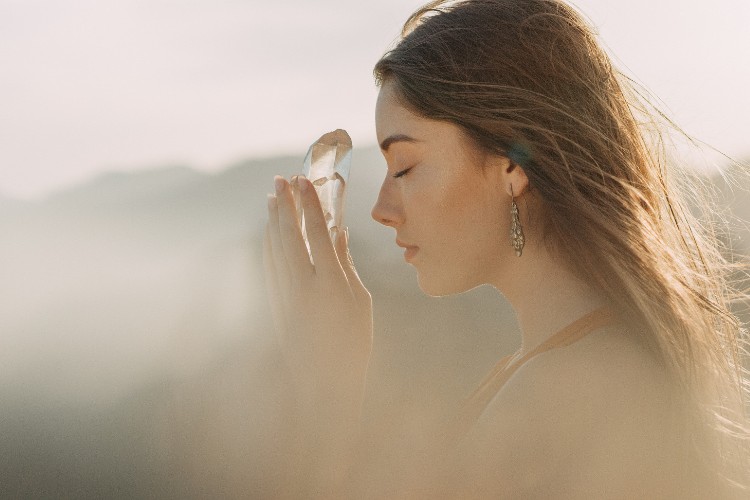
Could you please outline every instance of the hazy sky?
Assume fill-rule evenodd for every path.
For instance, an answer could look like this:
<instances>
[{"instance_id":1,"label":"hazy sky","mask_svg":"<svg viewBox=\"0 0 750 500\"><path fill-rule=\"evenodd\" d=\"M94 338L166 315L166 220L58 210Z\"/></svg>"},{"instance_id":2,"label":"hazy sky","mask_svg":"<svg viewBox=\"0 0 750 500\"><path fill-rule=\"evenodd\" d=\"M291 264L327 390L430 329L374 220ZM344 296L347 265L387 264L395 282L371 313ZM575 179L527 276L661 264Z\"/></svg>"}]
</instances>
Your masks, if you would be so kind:
<instances>
[{"instance_id":1,"label":"hazy sky","mask_svg":"<svg viewBox=\"0 0 750 500\"><path fill-rule=\"evenodd\" d=\"M83 180L103 170L145 168L177 162L208 170L218 169L237 159L287 152L301 154L322 132L341 127L349 130L356 145L375 144L373 113L376 93L371 74L372 65L397 36L404 20L423 1L405 0L294 0L290 1L168 0L0 0L0 193L18 197L37 197L57 188ZM690 133L734 156L750 155L750 8L749 0L578 0L575 4L593 20L610 51L641 82L664 101L672 117Z\"/></svg>"}]
</instances>

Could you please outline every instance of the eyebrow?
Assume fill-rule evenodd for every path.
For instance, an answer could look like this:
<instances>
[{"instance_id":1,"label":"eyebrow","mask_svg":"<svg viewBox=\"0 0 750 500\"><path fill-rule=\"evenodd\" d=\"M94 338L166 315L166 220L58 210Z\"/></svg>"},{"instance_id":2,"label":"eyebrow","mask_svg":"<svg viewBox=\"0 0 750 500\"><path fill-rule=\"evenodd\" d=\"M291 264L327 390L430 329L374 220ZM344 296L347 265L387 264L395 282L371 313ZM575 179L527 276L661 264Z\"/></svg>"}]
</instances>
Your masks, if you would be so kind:
<instances>
[{"instance_id":1,"label":"eyebrow","mask_svg":"<svg viewBox=\"0 0 750 500\"><path fill-rule=\"evenodd\" d=\"M413 143L422 142L407 135L401 134L396 134L391 136L390 136L381 142L380 147L382 151L387 152L390 146L395 143L402 142Z\"/></svg>"}]
</instances>

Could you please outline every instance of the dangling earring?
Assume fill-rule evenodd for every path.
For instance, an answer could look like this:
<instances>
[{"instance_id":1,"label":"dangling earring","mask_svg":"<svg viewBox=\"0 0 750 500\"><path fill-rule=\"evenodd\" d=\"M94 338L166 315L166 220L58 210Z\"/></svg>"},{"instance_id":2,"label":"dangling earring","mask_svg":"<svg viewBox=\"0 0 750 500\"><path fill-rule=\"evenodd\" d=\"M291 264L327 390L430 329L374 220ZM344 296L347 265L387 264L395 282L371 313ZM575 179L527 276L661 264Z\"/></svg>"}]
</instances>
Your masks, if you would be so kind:
<instances>
[{"instance_id":1,"label":"dangling earring","mask_svg":"<svg viewBox=\"0 0 750 500\"><path fill-rule=\"evenodd\" d=\"M517 256L521 257L525 241L520 221L518 208L514 198L512 184L511 185L511 193L512 197L511 212L511 229L510 233L512 245L514 248Z\"/></svg>"}]
</instances>

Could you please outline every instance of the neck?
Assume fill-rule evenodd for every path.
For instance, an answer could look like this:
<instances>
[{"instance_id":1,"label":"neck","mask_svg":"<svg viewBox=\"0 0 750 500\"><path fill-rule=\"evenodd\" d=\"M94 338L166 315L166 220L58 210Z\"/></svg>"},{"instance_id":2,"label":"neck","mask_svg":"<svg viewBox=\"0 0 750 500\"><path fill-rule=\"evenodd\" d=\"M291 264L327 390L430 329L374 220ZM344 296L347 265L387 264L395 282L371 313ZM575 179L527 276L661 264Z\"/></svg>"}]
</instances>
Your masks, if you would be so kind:
<instances>
[{"instance_id":1,"label":"neck","mask_svg":"<svg viewBox=\"0 0 750 500\"><path fill-rule=\"evenodd\" d=\"M553 258L542 247L538 246L536 251L525 250L523 255L514 266L512 283L498 280L495 285L509 301L516 312L522 335L521 355L525 354L571 323L592 311L607 304L602 294L573 275L563 263Z\"/></svg>"}]
</instances>

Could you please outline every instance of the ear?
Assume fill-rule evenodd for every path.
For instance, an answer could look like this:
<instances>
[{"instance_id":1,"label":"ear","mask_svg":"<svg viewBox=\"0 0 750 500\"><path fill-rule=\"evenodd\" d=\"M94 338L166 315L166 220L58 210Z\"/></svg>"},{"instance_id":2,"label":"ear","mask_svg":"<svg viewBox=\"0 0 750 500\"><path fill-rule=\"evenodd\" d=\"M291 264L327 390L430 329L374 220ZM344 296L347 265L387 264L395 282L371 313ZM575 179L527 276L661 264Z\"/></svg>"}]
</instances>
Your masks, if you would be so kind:
<instances>
[{"instance_id":1,"label":"ear","mask_svg":"<svg viewBox=\"0 0 750 500\"><path fill-rule=\"evenodd\" d=\"M508 196L518 197L524 194L529 188L529 181L523 169L505 156L497 156L487 159L489 170L496 173L496 179L502 189Z\"/></svg>"}]
</instances>

